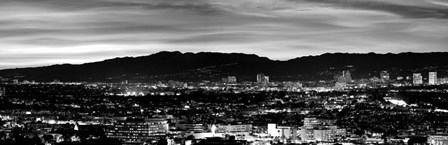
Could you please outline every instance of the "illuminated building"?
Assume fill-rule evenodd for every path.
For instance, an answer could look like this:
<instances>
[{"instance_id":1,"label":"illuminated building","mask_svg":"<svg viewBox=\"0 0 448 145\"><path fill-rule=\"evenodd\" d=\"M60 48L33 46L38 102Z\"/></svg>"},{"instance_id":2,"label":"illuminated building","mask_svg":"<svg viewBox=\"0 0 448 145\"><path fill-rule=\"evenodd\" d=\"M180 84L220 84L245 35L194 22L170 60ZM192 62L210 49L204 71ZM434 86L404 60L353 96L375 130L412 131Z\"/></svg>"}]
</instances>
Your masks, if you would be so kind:
<instances>
[{"instance_id":1,"label":"illuminated building","mask_svg":"<svg viewBox=\"0 0 448 145\"><path fill-rule=\"evenodd\" d=\"M419 85L423 84L423 81L421 73L413 73L413 84L415 85Z\"/></svg>"},{"instance_id":2,"label":"illuminated building","mask_svg":"<svg viewBox=\"0 0 448 145\"><path fill-rule=\"evenodd\" d=\"M448 84L448 78L438 78L438 84Z\"/></svg>"},{"instance_id":3,"label":"illuminated building","mask_svg":"<svg viewBox=\"0 0 448 145\"><path fill-rule=\"evenodd\" d=\"M429 136L428 137L428 143L431 145L448 145L448 136L444 135L431 135Z\"/></svg>"},{"instance_id":4,"label":"illuminated building","mask_svg":"<svg viewBox=\"0 0 448 145\"><path fill-rule=\"evenodd\" d=\"M381 71L380 76L380 77L383 82L386 82L390 80L390 76L388 72L386 71Z\"/></svg>"},{"instance_id":5,"label":"illuminated building","mask_svg":"<svg viewBox=\"0 0 448 145\"><path fill-rule=\"evenodd\" d=\"M267 131L269 136L278 137L282 136L289 137L293 134L291 127L287 126L277 126L276 124L270 123L269 125L268 123L268 127Z\"/></svg>"},{"instance_id":6,"label":"illuminated building","mask_svg":"<svg viewBox=\"0 0 448 145\"><path fill-rule=\"evenodd\" d=\"M345 82L351 82L352 80L351 74L350 71L343 71L342 76L345 80Z\"/></svg>"},{"instance_id":7,"label":"illuminated building","mask_svg":"<svg viewBox=\"0 0 448 145\"><path fill-rule=\"evenodd\" d=\"M339 129L335 126L317 126L315 127L310 128L308 127L302 127L299 131L298 129L298 133L302 141L308 141L306 142L317 141L333 141L335 138L345 136L346 134L346 130L344 129Z\"/></svg>"},{"instance_id":8,"label":"illuminated building","mask_svg":"<svg viewBox=\"0 0 448 145\"><path fill-rule=\"evenodd\" d=\"M300 136L302 141L308 141L306 142L317 141L332 141L337 137L345 136L346 134L346 130L344 129L338 128L338 127L334 125L328 125L333 121L329 120L321 120L314 118L304 118L304 126L302 126L299 131L298 129L298 133Z\"/></svg>"},{"instance_id":9,"label":"illuminated building","mask_svg":"<svg viewBox=\"0 0 448 145\"><path fill-rule=\"evenodd\" d=\"M2 87L0 87L0 96L4 96L5 94L5 89Z\"/></svg>"},{"instance_id":10,"label":"illuminated building","mask_svg":"<svg viewBox=\"0 0 448 145\"><path fill-rule=\"evenodd\" d=\"M295 91L301 88L302 88L302 84L299 82L293 82L287 81L289 82L284 82L282 83L283 87L283 89L287 90L288 91Z\"/></svg>"},{"instance_id":11,"label":"illuminated building","mask_svg":"<svg viewBox=\"0 0 448 145\"><path fill-rule=\"evenodd\" d=\"M265 76L264 78L264 82L267 83L269 83L269 76Z\"/></svg>"},{"instance_id":12,"label":"illuminated building","mask_svg":"<svg viewBox=\"0 0 448 145\"><path fill-rule=\"evenodd\" d=\"M312 127L322 124L315 118L304 118L304 127Z\"/></svg>"},{"instance_id":13,"label":"illuminated building","mask_svg":"<svg viewBox=\"0 0 448 145\"><path fill-rule=\"evenodd\" d=\"M236 83L237 81L236 76L228 76L227 81L229 83Z\"/></svg>"},{"instance_id":14,"label":"illuminated building","mask_svg":"<svg viewBox=\"0 0 448 145\"><path fill-rule=\"evenodd\" d=\"M124 141L125 144L141 144L148 141L153 140L157 140L160 138L165 136L168 130L168 123L166 119L155 118L147 119L140 119L126 118L128 119L118 120L117 121L109 131L108 129L107 136L110 138L116 138L120 140Z\"/></svg>"},{"instance_id":15,"label":"illuminated building","mask_svg":"<svg viewBox=\"0 0 448 145\"><path fill-rule=\"evenodd\" d=\"M228 78L222 78L222 82L224 83L228 83Z\"/></svg>"},{"instance_id":16,"label":"illuminated building","mask_svg":"<svg viewBox=\"0 0 448 145\"><path fill-rule=\"evenodd\" d=\"M265 77L263 73L259 73L258 75L257 73L257 81L258 83L262 83L264 81Z\"/></svg>"},{"instance_id":17,"label":"illuminated building","mask_svg":"<svg viewBox=\"0 0 448 145\"><path fill-rule=\"evenodd\" d=\"M300 137L302 141L313 141L315 140L314 135L314 131L313 129L309 129L303 128L299 130L298 129L298 134Z\"/></svg>"},{"instance_id":18,"label":"illuminated building","mask_svg":"<svg viewBox=\"0 0 448 145\"><path fill-rule=\"evenodd\" d=\"M437 80L437 72L429 72L429 80L428 84L431 85L436 85L438 81Z\"/></svg>"},{"instance_id":19,"label":"illuminated building","mask_svg":"<svg viewBox=\"0 0 448 145\"><path fill-rule=\"evenodd\" d=\"M243 125L232 125L228 124L230 125L216 125L216 132L219 133L226 133L243 132L250 132L252 128L252 125L251 124Z\"/></svg>"},{"instance_id":20,"label":"illuminated building","mask_svg":"<svg viewBox=\"0 0 448 145\"><path fill-rule=\"evenodd\" d=\"M184 131L189 132L204 132L204 128L205 128L203 124L183 124L178 123L176 124L176 128L177 128Z\"/></svg>"},{"instance_id":21,"label":"illuminated building","mask_svg":"<svg viewBox=\"0 0 448 145\"><path fill-rule=\"evenodd\" d=\"M351 82L352 80L351 74L350 71L342 71L342 74L337 74L334 76L336 83L335 87L339 88L343 88L346 87L347 83Z\"/></svg>"},{"instance_id":22,"label":"illuminated building","mask_svg":"<svg viewBox=\"0 0 448 145\"><path fill-rule=\"evenodd\" d=\"M334 135L332 134L332 130L328 129L315 129L313 130L314 140L321 141L332 141L334 139Z\"/></svg>"},{"instance_id":23,"label":"illuminated building","mask_svg":"<svg viewBox=\"0 0 448 145\"><path fill-rule=\"evenodd\" d=\"M203 140L199 140L198 143L193 144L196 145L246 145L248 144L247 141L239 140L228 139L217 137L212 137ZM185 144L187 145L187 143Z\"/></svg>"},{"instance_id":24,"label":"illuminated building","mask_svg":"<svg viewBox=\"0 0 448 145\"><path fill-rule=\"evenodd\" d=\"M280 136L279 133L280 135L280 131L277 129L276 124L274 124L270 123L269 125L268 123L267 131L269 136Z\"/></svg>"},{"instance_id":25,"label":"illuminated building","mask_svg":"<svg viewBox=\"0 0 448 145\"><path fill-rule=\"evenodd\" d=\"M257 73L257 83L264 84L270 83L269 82L269 76L265 76L263 73L259 73L258 75Z\"/></svg>"}]
</instances>

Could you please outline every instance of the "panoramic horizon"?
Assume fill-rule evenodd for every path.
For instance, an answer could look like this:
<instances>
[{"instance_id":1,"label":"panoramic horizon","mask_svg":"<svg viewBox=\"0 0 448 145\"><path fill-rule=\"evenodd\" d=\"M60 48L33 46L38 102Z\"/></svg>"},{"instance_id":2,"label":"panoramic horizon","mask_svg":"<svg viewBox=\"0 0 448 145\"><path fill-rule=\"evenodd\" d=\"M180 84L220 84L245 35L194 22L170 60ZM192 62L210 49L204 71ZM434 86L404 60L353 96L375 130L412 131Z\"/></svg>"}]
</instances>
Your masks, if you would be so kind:
<instances>
[{"instance_id":1,"label":"panoramic horizon","mask_svg":"<svg viewBox=\"0 0 448 145\"><path fill-rule=\"evenodd\" d=\"M396 54L413 53L417 54L430 53L448 53L448 52L441 52L443 51L437 52L411 52L387 53L377 53L373 52L361 53L338 52L329 52L316 55L312 55L300 56L291 58L283 59L273 59L266 56L262 56L255 54L244 53L236 52L213 52L209 51L193 52L170 51L160 51L153 53L144 55L130 56L120 56L111 58L107 58L100 60L90 62L74 63L65 63L51 64L39 66L29 66L10 68L1 68L0 66L0 70L17 69L26 68L30 68L43 67L57 65L67 65L65 64L74 65L81 65L90 63L94 63L109 60L123 58L129 57L132 58L144 57L163 52L171 52L169 53L179 52L183 54L190 53L196 54L201 53L213 53L232 54L238 54L255 55L259 57L265 57L271 60L276 61L286 61L299 58L317 56L321 56L327 54L372 54L370 53L383 55L390 54Z\"/></svg>"},{"instance_id":2,"label":"panoramic horizon","mask_svg":"<svg viewBox=\"0 0 448 145\"><path fill-rule=\"evenodd\" d=\"M304 56L338 52L345 53L361 53L446 52L448 43L448 15L448 5L446 0L328 0L280 0L276 1L264 0L231 0L227 1L211 0L186 1L182 0L86 0L81 2L73 0L5 0L0 7L0 12L5 16L0 19L0 69L29 67L68 63L79 64L126 56L139 56L164 51L242 53L264 56L274 60L284 60Z\"/></svg>"},{"instance_id":3,"label":"panoramic horizon","mask_svg":"<svg viewBox=\"0 0 448 145\"><path fill-rule=\"evenodd\" d=\"M448 0L0 0L0 104L0 145L243 145L443 145L448 144Z\"/></svg>"}]
</instances>

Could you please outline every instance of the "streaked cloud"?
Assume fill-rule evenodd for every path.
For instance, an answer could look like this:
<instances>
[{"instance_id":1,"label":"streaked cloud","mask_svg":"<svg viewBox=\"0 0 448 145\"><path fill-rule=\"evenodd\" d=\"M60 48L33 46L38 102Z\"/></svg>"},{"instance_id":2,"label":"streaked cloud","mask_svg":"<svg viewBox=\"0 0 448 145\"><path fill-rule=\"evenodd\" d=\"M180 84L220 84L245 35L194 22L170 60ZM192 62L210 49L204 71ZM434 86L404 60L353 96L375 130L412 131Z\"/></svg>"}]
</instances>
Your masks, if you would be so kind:
<instances>
[{"instance_id":1,"label":"streaked cloud","mask_svg":"<svg viewBox=\"0 0 448 145\"><path fill-rule=\"evenodd\" d=\"M0 69L29 66L35 66L65 63L80 63L103 60L115 57L148 55L162 50L189 52L207 51L252 53L276 59L287 59L308 55L316 55L328 52L356 52L360 53L373 52L383 53L442 51L446 51L448 44L448 9L446 0L274 0L134 0L4 0L0 6L0 65Z\"/></svg>"}]
</instances>

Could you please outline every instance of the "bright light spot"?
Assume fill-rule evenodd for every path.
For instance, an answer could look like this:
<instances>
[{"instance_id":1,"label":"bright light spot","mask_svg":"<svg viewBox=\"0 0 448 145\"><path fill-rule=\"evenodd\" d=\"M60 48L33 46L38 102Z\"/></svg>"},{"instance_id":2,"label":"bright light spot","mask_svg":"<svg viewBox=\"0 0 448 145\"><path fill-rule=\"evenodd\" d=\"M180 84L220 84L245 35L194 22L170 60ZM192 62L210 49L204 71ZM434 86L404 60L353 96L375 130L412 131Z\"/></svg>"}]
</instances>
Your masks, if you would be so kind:
<instances>
[{"instance_id":1,"label":"bright light spot","mask_svg":"<svg viewBox=\"0 0 448 145\"><path fill-rule=\"evenodd\" d=\"M48 123L51 124L56 124L56 121L54 120L49 120Z\"/></svg>"},{"instance_id":2,"label":"bright light spot","mask_svg":"<svg viewBox=\"0 0 448 145\"><path fill-rule=\"evenodd\" d=\"M448 110L444 109L435 109L435 112L441 112L448 113Z\"/></svg>"},{"instance_id":3,"label":"bright light spot","mask_svg":"<svg viewBox=\"0 0 448 145\"><path fill-rule=\"evenodd\" d=\"M389 102L396 105L402 106L406 106L407 104L405 101L401 100L386 100Z\"/></svg>"}]
</instances>

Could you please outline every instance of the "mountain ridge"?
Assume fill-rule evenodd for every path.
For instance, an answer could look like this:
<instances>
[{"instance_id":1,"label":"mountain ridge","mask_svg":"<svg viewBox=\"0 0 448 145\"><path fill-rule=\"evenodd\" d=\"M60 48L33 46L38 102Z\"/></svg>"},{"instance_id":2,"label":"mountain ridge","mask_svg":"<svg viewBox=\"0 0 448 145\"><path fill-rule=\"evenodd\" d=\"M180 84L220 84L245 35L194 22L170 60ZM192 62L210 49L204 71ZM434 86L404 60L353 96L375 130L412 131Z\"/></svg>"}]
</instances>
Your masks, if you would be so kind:
<instances>
[{"instance_id":1,"label":"mountain ridge","mask_svg":"<svg viewBox=\"0 0 448 145\"><path fill-rule=\"evenodd\" d=\"M408 75L414 71L424 72L438 70L442 76L448 71L448 52L440 52L418 53L409 52L396 54L390 53L385 54L367 53L327 53L316 56L307 56L286 60L273 60L253 54L235 53L202 52L194 53L188 52L184 53L177 51L172 52L168 51L163 51L149 55L134 57L122 57L107 59L102 61L79 64L62 64L39 67L22 68L8 69L0 70L0 77L7 78L17 78L25 80L49 81L54 79L65 81L101 81L114 80L116 81L125 79L138 80L218 80L222 77L230 75L238 76L242 80L254 80L256 73L264 73L278 80L308 80L331 79L334 74L342 70L352 70L355 77L362 78L375 76L374 74L382 70L387 70L396 75L404 74Z\"/></svg>"}]
</instances>

